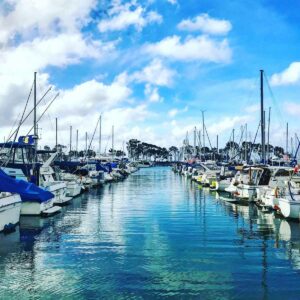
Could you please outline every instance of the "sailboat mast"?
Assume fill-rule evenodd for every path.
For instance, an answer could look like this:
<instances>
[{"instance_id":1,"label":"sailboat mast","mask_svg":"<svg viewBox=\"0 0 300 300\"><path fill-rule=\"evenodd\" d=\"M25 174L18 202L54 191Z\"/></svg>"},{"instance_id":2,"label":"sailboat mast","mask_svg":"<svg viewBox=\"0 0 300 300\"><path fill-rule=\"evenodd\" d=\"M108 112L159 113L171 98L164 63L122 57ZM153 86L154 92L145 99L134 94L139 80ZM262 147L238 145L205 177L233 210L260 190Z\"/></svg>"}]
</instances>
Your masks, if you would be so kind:
<instances>
[{"instance_id":1,"label":"sailboat mast","mask_svg":"<svg viewBox=\"0 0 300 300\"><path fill-rule=\"evenodd\" d=\"M37 109L36 111L37 103L37 97L36 82L37 72L34 72L34 125L34 150L35 148L34 155L34 159L32 168L33 174L32 172L34 179L35 177L35 182L38 186L39 184L39 176L38 171L36 167L37 161L38 140L37 123Z\"/></svg>"},{"instance_id":2,"label":"sailboat mast","mask_svg":"<svg viewBox=\"0 0 300 300\"><path fill-rule=\"evenodd\" d=\"M57 152L58 138L58 120L56 117L55 122L55 148Z\"/></svg>"},{"instance_id":3,"label":"sailboat mast","mask_svg":"<svg viewBox=\"0 0 300 300\"><path fill-rule=\"evenodd\" d=\"M204 159L205 161L205 126L204 115L204 111L202 111L202 133L203 137L202 135L203 141L203 146L202 144L203 149L203 153Z\"/></svg>"},{"instance_id":4,"label":"sailboat mast","mask_svg":"<svg viewBox=\"0 0 300 300\"><path fill-rule=\"evenodd\" d=\"M76 157L78 154L78 128L76 131Z\"/></svg>"},{"instance_id":5,"label":"sailboat mast","mask_svg":"<svg viewBox=\"0 0 300 300\"><path fill-rule=\"evenodd\" d=\"M87 136L87 131L85 134L85 151L87 157L87 141L88 137Z\"/></svg>"},{"instance_id":6,"label":"sailboat mast","mask_svg":"<svg viewBox=\"0 0 300 300\"><path fill-rule=\"evenodd\" d=\"M36 137L35 140L35 145L37 151L37 119L36 102L37 97L36 86L36 80L37 72L34 72L34 136Z\"/></svg>"},{"instance_id":7,"label":"sailboat mast","mask_svg":"<svg viewBox=\"0 0 300 300\"><path fill-rule=\"evenodd\" d=\"M196 157L196 134L197 130L195 126L194 131L194 154Z\"/></svg>"},{"instance_id":8,"label":"sailboat mast","mask_svg":"<svg viewBox=\"0 0 300 300\"><path fill-rule=\"evenodd\" d=\"M112 159L114 159L114 126L112 126Z\"/></svg>"},{"instance_id":9,"label":"sailboat mast","mask_svg":"<svg viewBox=\"0 0 300 300\"><path fill-rule=\"evenodd\" d=\"M286 127L286 153L287 155L289 150L288 147L289 133L289 125L287 122Z\"/></svg>"},{"instance_id":10,"label":"sailboat mast","mask_svg":"<svg viewBox=\"0 0 300 300\"><path fill-rule=\"evenodd\" d=\"M260 91L261 109L261 136L262 154L262 162L265 163L266 156L265 155L265 129L264 110L264 84L263 79L264 71L262 70L260 70Z\"/></svg>"},{"instance_id":11,"label":"sailboat mast","mask_svg":"<svg viewBox=\"0 0 300 300\"><path fill-rule=\"evenodd\" d=\"M99 121L99 156L101 156L101 148L102 132L102 117L100 114Z\"/></svg>"},{"instance_id":12,"label":"sailboat mast","mask_svg":"<svg viewBox=\"0 0 300 300\"><path fill-rule=\"evenodd\" d=\"M69 152L71 153L72 149L72 126L70 126L70 148Z\"/></svg>"},{"instance_id":13,"label":"sailboat mast","mask_svg":"<svg viewBox=\"0 0 300 300\"><path fill-rule=\"evenodd\" d=\"M267 153L268 155L267 157L269 160L270 156L270 129L271 113L271 107L269 107L268 122L268 126L267 141Z\"/></svg>"}]
</instances>

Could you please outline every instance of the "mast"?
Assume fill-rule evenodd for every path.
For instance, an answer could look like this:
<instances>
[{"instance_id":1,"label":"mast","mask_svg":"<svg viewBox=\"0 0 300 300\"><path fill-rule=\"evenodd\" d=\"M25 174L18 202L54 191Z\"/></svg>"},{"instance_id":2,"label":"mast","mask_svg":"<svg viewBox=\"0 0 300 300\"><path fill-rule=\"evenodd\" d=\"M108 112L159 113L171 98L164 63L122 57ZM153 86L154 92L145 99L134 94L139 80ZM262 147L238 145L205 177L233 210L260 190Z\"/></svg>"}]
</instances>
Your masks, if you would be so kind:
<instances>
[{"instance_id":1,"label":"mast","mask_svg":"<svg viewBox=\"0 0 300 300\"><path fill-rule=\"evenodd\" d=\"M37 108L36 110L37 104L36 106L37 101L37 97L36 82L37 72L34 72L34 125L34 147L35 151L34 153L33 170L33 175L35 179L35 182L38 186L39 184L39 176L38 171L36 167L37 159L38 142L37 123Z\"/></svg>"},{"instance_id":2,"label":"mast","mask_svg":"<svg viewBox=\"0 0 300 300\"><path fill-rule=\"evenodd\" d=\"M264 110L264 85L263 81L264 71L262 70L260 70L260 89L261 113L261 136L262 154L262 161L264 164L266 159L265 152L265 129Z\"/></svg>"},{"instance_id":3,"label":"mast","mask_svg":"<svg viewBox=\"0 0 300 300\"><path fill-rule=\"evenodd\" d=\"M204 113L206 111L202 110L202 133L203 137L202 135L203 141L203 146L202 144L203 149L203 153L204 159L205 161L205 128Z\"/></svg>"},{"instance_id":4,"label":"mast","mask_svg":"<svg viewBox=\"0 0 300 300\"><path fill-rule=\"evenodd\" d=\"M271 113L271 107L269 107L268 122L268 126L267 141L267 152L268 156L267 157L269 161L270 155L270 142L269 144L270 138L270 129Z\"/></svg>"},{"instance_id":5,"label":"mast","mask_svg":"<svg viewBox=\"0 0 300 300\"><path fill-rule=\"evenodd\" d=\"M114 124L112 127L112 159L114 159Z\"/></svg>"},{"instance_id":6,"label":"mast","mask_svg":"<svg viewBox=\"0 0 300 300\"><path fill-rule=\"evenodd\" d=\"M247 150L248 144L247 143L248 131L247 122L245 125L245 160L247 164L248 159L247 158Z\"/></svg>"},{"instance_id":7,"label":"mast","mask_svg":"<svg viewBox=\"0 0 300 300\"><path fill-rule=\"evenodd\" d=\"M286 127L286 154L288 154L288 149L289 151L288 146L289 141L288 143L289 137L289 126L287 122Z\"/></svg>"},{"instance_id":8,"label":"mast","mask_svg":"<svg viewBox=\"0 0 300 300\"><path fill-rule=\"evenodd\" d=\"M56 117L55 122L55 147L56 151L58 151L57 147L58 143L58 120Z\"/></svg>"},{"instance_id":9,"label":"mast","mask_svg":"<svg viewBox=\"0 0 300 300\"><path fill-rule=\"evenodd\" d=\"M70 148L69 153L71 153L72 149L72 126L70 126Z\"/></svg>"},{"instance_id":10,"label":"mast","mask_svg":"<svg viewBox=\"0 0 300 300\"><path fill-rule=\"evenodd\" d=\"M197 130L195 126L194 131L194 154L196 157L196 130Z\"/></svg>"},{"instance_id":11,"label":"mast","mask_svg":"<svg viewBox=\"0 0 300 300\"><path fill-rule=\"evenodd\" d=\"M99 121L99 156L101 156L101 147L102 131L102 117L100 114Z\"/></svg>"},{"instance_id":12,"label":"mast","mask_svg":"<svg viewBox=\"0 0 300 300\"><path fill-rule=\"evenodd\" d=\"M216 148L217 150L216 151L218 156L219 152L219 137L217 134L216 141Z\"/></svg>"},{"instance_id":13,"label":"mast","mask_svg":"<svg viewBox=\"0 0 300 300\"><path fill-rule=\"evenodd\" d=\"M76 131L76 156L78 156L78 128Z\"/></svg>"},{"instance_id":14,"label":"mast","mask_svg":"<svg viewBox=\"0 0 300 300\"><path fill-rule=\"evenodd\" d=\"M88 141L87 131L85 134L85 151L87 157L87 139Z\"/></svg>"},{"instance_id":15,"label":"mast","mask_svg":"<svg viewBox=\"0 0 300 300\"><path fill-rule=\"evenodd\" d=\"M232 154L231 160L235 155L235 143L234 145L235 141L235 130L233 127L233 140L232 147L232 151L231 156Z\"/></svg>"}]
</instances>

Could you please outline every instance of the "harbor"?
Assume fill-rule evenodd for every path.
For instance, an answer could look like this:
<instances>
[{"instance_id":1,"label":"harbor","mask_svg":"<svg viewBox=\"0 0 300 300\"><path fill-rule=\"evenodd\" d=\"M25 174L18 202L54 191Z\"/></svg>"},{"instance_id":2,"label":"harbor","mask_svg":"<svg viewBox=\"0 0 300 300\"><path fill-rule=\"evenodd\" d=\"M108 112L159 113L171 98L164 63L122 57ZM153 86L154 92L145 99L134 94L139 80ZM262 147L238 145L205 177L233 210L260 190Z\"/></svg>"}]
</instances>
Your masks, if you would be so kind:
<instances>
[{"instance_id":1,"label":"harbor","mask_svg":"<svg viewBox=\"0 0 300 300\"><path fill-rule=\"evenodd\" d=\"M288 298L296 298L299 293L300 260L299 251L300 239L299 223L284 220L273 214L264 214L254 205L243 205L225 202L215 193L206 188L199 188L198 184L173 173L170 167L153 167L138 171L122 182L110 184L75 198L69 206L64 207L62 212L52 218L36 218L21 217L20 224L14 233L0 236L0 270L2 286L0 290L1 299L16 298L74 298L81 299L100 298L156 298L181 297L210 299L223 298L229 299L254 298L277 297L279 292L284 291Z\"/></svg>"},{"instance_id":2,"label":"harbor","mask_svg":"<svg viewBox=\"0 0 300 300\"><path fill-rule=\"evenodd\" d=\"M0 13L0 300L55 299L272 299L300 299L300 56L300 1L294 0L287 1L153 0L0 0Z\"/></svg>"}]
</instances>

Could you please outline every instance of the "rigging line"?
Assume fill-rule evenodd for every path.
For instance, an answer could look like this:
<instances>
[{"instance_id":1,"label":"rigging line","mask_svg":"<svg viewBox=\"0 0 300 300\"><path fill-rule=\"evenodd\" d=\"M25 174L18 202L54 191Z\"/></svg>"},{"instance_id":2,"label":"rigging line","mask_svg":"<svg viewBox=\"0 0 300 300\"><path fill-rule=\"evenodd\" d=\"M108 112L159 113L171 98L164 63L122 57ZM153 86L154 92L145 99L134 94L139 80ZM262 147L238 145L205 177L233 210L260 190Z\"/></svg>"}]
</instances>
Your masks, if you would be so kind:
<instances>
[{"instance_id":1,"label":"rigging line","mask_svg":"<svg viewBox=\"0 0 300 300\"><path fill-rule=\"evenodd\" d=\"M58 92L56 95L50 102L44 111L38 119L37 122L38 123L50 107L57 98L58 98L59 94ZM32 130L34 127L33 125L29 131L28 131L27 135L29 135L29 134Z\"/></svg>"},{"instance_id":2,"label":"rigging line","mask_svg":"<svg viewBox=\"0 0 300 300\"><path fill-rule=\"evenodd\" d=\"M252 152L253 150L253 146L255 143L258 133L259 129L261 125L261 123L260 121L255 135L254 140L252 144L250 149L250 153L249 158L251 159Z\"/></svg>"},{"instance_id":3,"label":"rigging line","mask_svg":"<svg viewBox=\"0 0 300 300\"><path fill-rule=\"evenodd\" d=\"M6 157L5 156L2 162L1 160L1 167L6 166L9 161L11 157L12 144L11 147L10 147L8 152L6 153L3 151L3 153ZM10 132L10 134L17 122L20 114L19 114L15 121L14 122L13 126ZM5 150L4 149L4 144L3 146L0 150L1 155L2 154L2 150ZM8 142L4 141L5 144Z\"/></svg>"},{"instance_id":4,"label":"rigging line","mask_svg":"<svg viewBox=\"0 0 300 300\"><path fill-rule=\"evenodd\" d=\"M241 146L241 142L243 138L245 128L243 127L245 126L241 126L241 130L242 128L241 133L240 140L238 146L240 147Z\"/></svg>"},{"instance_id":5,"label":"rigging line","mask_svg":"<svg viewBox=\"0 0 300 300\"><path fill-rule=\"evenodd\" d=\"M270 93L271 98L278 116L280 120L280 125L282 129L285 128L283 127L285 123L282 116L280 109L279 109L277 101L274 95L269 82L268 77L267 78L265 71L264 73L264 77L266 81L268 89Z\"/></svg>"},{"instance_id":6,"label":"rigging line","mask_svg":"<svg viewBox=\"0 0 300 300\"><path fill-rule=\"evenodd\" d=\"M90 142L88 149L89 152L90 149L92 144L96 131L97 130L100 119L98 118L94 131L91 139Z\"/></svg>"},{"instance_id":7,"label":"rigging line","mask_svg":"<svg viewBox=\"0 0 300 300\"><path fill-rule=\"evenodd\" d=\"M15 132L15 135L13 141L9 150L9 154L7 158L7 161L2 164L3 167L4 163L6 166L7 164L11 158L12 152L13 143L15 142L24 117L24 115L26 111L28 104L32 91L33 90L34 82L33 83L30 90L29 94L27 98L25 106L23 110L23 112L20 119L18 126ZM9 139L7 141L3 141L5 142L5 145L9 140ZM14 128L15 124L14 124L12 128ZM9 137L11 133L12 132L10 132ZM17 119L16 120L17 122ZM3 146L4 148L4 145Z\"/></svg>"},{"instance_id":8,"label":"rigging line","mask_svg":"<svg viewBox=\"0 0 300 300\"><path fill-rule=\"evenodd\" d=\"M20 126L26 121L31 114L33 112L34 108L32 108L20 124ZM38 106L43 99L48 93L51 89L51 87L50 87L43 96L37 103L36 106ZM14 132L18 129L16 129L10 136L8 139L8 141L9 141L11 137L16 133Z\"/></svg>"},{"instance_id":9,"label":"rigging line","mask_svg":"<svg viewBox=\"0 0 300 300\"><path fill-rule=\"evenodd\" d=\"M207 131L206 125L204 125L204 127L209 143L209 144L212 150L212 148L211 142Z\"/></svg>"},{"instance_id":10,"label":"rigging line","mask_svg":"<svg viewBox=\"0 0 300 300\"><path fill-rule=\"evenodd\" d=\"M30 92L27 99L24 110L23 111L22 115L20 119L19 125L15 134L14 141L14 143L16 139L19 132L19 130L21 126L21 124L23 120L25 114L29 101L33 88L34 84L34 81L30 90Z\"/></svg>"}]
</instances>

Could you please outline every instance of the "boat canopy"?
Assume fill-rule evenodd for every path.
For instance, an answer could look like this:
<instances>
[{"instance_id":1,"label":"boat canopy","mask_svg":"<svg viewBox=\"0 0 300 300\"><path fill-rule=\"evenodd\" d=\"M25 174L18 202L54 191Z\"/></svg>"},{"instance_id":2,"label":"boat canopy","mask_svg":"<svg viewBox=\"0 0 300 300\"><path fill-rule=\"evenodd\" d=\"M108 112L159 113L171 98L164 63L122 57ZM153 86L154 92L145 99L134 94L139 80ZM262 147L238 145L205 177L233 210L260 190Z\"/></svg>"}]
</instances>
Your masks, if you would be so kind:
<instances>
[{"instance_id":1,"label":"boat canopy","mask_svg":"<svg viewBox=\"0 0 300 300\"><path fill-rule=\"evenodd\" d=\"M54 196L51 192L44 190L41 188L32 183L10 177L1 169L0 170L0 191L4 192L15 193L20 195L23 202L29 202L27 201L41 203L46 202L51 199L55 197Z\"/></svg>"},{"instance_id":2,"label":"boat canopy","mask_svg":"<svg viewBox=\"0 0 300 300\"><path fill-rule=\"evenodd\" d=\"M26 144L18 142L8 142L4 143L0 143L0 148L34 148L34 146L30 144Z\"/></svg>"}]
</instances>

